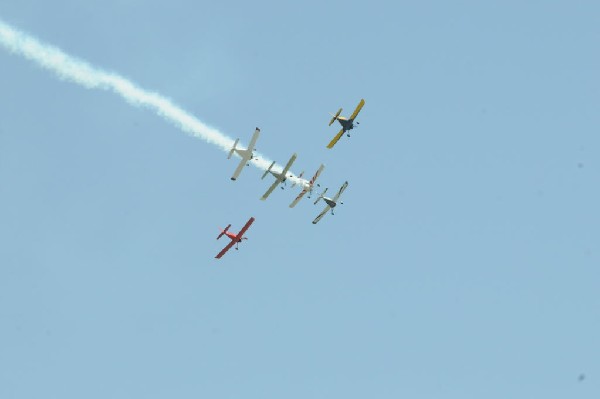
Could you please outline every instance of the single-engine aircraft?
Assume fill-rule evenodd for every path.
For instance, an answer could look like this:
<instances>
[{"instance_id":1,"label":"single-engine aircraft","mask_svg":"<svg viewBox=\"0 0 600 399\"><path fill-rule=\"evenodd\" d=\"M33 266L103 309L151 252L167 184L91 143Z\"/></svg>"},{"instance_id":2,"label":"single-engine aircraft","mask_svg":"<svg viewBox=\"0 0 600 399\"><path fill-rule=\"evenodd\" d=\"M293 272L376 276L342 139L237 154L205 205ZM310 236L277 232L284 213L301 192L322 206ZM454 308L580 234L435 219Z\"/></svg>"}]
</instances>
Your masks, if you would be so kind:
<instances>
[{"instance_id":1,"label":"single-engine aircraft","mask_svg":"<svg viewBox=\"0 0 600 399\"><path fill-rule=\"evenodd\" d=\"M355 124L358 126L359 122L354 123L354 120L362 108L365 103L365 99L361 99L355 110L349 118L342 117L340 114L342 112L342 108L339 109L337 113L333 116L329 123L330 127L336 120L341 124L342 128L338 133L331 141L326 147L330 149L337 143L345 132L349 138L350 136L349 131L353 129Z\"/></svg>"},{"instance_id":2,"label":"single-engine aircraft","mask_svg":"<svg viewBox=\"0 0 600 399\"><path fill-rule=\"evenodd\" d=\"M297 157L297 153L294 153L284 168L283 171L279 172L273 171L272 168L275 164L275 161L273 161L266 171L263 174L261 179L263 179L270 173L275 177L275 181L262 196L260 200L266 200L267 198L278 185L285 182L288 176L288 172L291 166Z\"/></svg>"},{"instance_id":3,"label":"single-engine aircraft","mask_svg":"<svg viewBox=\"0 0 600 399\"><path fill-rule=\"evenodd\" d=\"M249 165L249 161L253 159L254 156L253 153L255 149L255 145L260 133L260 129L257 127L252 137L249 145L247 149L240 149L236 148L239 141L239 138L235 140L234 144L228 155L229 160L235 151L241 158L241 160L232 177L231 176L231 180L236 180L239 175L244 167Z\"/></svg>"},{"instance_id":4,"label":"single-engine aircraft","mask_svg":"<svg viewBox=\"0 0 600 399\"><path fill-rule=\"evenodd\" d=\"M232 241L217 254L215 258L219 259L230 249L235 245L237 247L234 249L238 250L238 246L242 239L247 240L247 237L243 237L243 235L253 222L254 222L255 218L251 217L241 230L237 234L227 231L231 227L231 223L224 229L222 229L220 234L218 235L217 240L221 238L224 234Z\"/></svg>"},{"instance_id":5,"label":"single-engine aircraft","mask_svg":"<svg viewBox=\"0 0 600 399\"><path fill-rule=\"evenodd\" d=\"M310 181L303 180L301 181L302 189L300 193L289 206L291 208L295 207L296 205L308 191L308 199L312 193L315 183L317 179L323 170L325 165L321 164L319 168L315 174ZM303 176L303 171L299 176L299 178ZM292 187L296 184L294 183Z\"/></svg>"},{"instance_id":6,"label":"single-engine aircraft","mask_svg":"<svg viewBox=\"0 0 600 399\"><path fill-rule=\"evenodd\" d=\"M327 204L324 210L314 219L312 223L316 224L330 209L333 216L333 210L336 206L339 203L337 202L340 196L347 187L349 183L346 181L341 187L336 195L332 198L326 197L324 196L327 191L327 187L325 190L317 199L314 203L315 205L322 198ZM343 204L342 202L338 202L341 204Z\"/></svg>"}]
</instances>

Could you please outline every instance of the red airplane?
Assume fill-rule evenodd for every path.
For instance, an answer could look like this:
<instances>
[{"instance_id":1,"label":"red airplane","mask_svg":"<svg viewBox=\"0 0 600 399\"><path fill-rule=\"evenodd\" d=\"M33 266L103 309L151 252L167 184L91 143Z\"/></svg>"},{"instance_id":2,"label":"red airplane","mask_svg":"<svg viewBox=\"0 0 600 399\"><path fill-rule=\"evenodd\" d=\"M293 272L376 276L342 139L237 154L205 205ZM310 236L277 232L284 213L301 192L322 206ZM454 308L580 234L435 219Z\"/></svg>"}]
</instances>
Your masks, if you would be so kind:
<instances>
[{"instance_id":1,"label":"red airplane","mask_svg":"<svg viewBox=\"0 0 600 399\"><path fill-rule=\"evenodd\" d=\"M241 230L237 234L227 231L231 227L231 223L224 229L220 231L222 232L218 235L217 240L221 238L224 234L232 241L224 248L219 253L215 258L219 259L234 245L236 245L236 250L238 250L238 246L242 239L248 239L242 236L254 221L255 217L251 217Z\"/></svg>"}]
</instances>

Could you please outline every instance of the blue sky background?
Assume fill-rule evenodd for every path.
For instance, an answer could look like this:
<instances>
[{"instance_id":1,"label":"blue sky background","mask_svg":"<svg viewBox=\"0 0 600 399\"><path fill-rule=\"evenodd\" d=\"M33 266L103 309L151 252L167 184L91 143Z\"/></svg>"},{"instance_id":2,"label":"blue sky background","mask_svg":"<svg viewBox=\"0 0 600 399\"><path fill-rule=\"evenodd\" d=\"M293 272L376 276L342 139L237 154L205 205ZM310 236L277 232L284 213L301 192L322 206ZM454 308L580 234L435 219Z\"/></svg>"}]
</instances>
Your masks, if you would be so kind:
<instances>
[{"instance_id":1,"label":"blue sky background","mask_svg":"<svg viewBox=\"0 0 600 399\"><path fill-rule=\"evenodd\" d=\"M310 223L322 208L304 200L294 209L287 208L298 190L276 190L266 202L258 199L270 184L257 169L247 167L237 182L228 180L237 163L218 148L187 135L146 109L133 107L109 92L84 89L2 49L0 58L0 398L335 398L597 398L600 391L600 318L599 279L600 195L599 82L600 3L594 1L261 2L224 2L107 0L102 1L0 2L0 19L100 68L119 73L143 87L163 94L208 124L247 144L256 125L262 128L258 151L282 163L297 151L294 171L312 174L322 161L327 166L319 182L333 190L350 181L339 210L315 226ZM331 150L324 148L338 128L328 127L329 113L342 107L347 115L365 97L360 127ZM226 242L215 240L219 227L231 223L237 231L250 216L257 217L245 243L219 261L213 258Z\"/></svg>"}]
</instances>

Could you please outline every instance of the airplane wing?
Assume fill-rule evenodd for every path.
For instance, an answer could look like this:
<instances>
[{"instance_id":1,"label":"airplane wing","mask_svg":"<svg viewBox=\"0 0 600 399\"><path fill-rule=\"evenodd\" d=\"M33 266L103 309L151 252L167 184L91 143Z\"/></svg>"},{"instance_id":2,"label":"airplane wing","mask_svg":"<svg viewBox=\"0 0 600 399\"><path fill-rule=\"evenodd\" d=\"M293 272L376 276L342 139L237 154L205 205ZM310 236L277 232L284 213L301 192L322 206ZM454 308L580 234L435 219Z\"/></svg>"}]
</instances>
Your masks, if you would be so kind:
<instances>
[{"instance_id":1,"label":"airplane wing","mask_svg":"<svg viewBox=\"0 0 600 399\"><path fill-rule=\"evenodd\" d=\"M231 180L236 180L240 174L242 170L248 161L249 159L248 157L244 156L241 160L234 172L234 173L231 178Z\"/></svg>"},{"instance_id":2,"label":"airplane wing","mask_svg":"<svg viewBox=\"0 0 600 399\"><path fill-rule=\"evenodd\" d=\"M258 138L259 136L260 130L257 126L249 144L248 149L251 153L255 150L255 146Z\"/></svg>"},{"instance_id":3,"label":"airplane wing","mask_svg":"<svg viewBox=\"0 0 600 399\"><path fill-rule=\"evenodd\" d=\"M295 206L308 191L309 190L303 189L301 192L294 200L289 206L291 208L295 207Z\"/></svg>"},{"instance_id":4,"label":"airplane wing","mask_svg":"<svg viewBox=\"0 0 600 399\"><path fill-rule=\"evenodd\" d=\"M288 171L295 160L298 154L294 153L284 168L281 174L269 188L261 198L261 200L265 200L279 184L285 180Z\"/></svg>"},{"instance_id":5,"label":"airplane wing","mask_svg":"<svg viewBox=\"0 0 600 399\"><path fill-rule=\"evenodd\" d=\"M320 221L323 216L331 209L329 205L326 205L326 206L322 212L311 222L314 224L315 224L319 221Z\"/></svg>"},{"instance_id":6,"label":"airplane wing","mask_svg":"<svg viewBox=\"0 0 600 399\"><path fill-rule=\"evenodd\" d=\"M323 170L325 166L322 163L319 168L315 174L310 181L311 186L312 186L320 175Z\"/></svg>"},{"instance_id":7,"label":"airplane wing","mask_svg":"<svg viewBox=\"0 0 600 399\"><path fill-rule=\"evenodd\" d=\"M229 244L218 253L215 258L220 259L235 243L234 239L233 241L232 239Z\"/></svg>"},{"instance_id":8,"label":"airplane wing","mask_svg":"<svg viewBox=\"0 0 600 399\"><path fill-rule=\"evenodd\" d=\"M331 141L327 146L327 148L331 149L337 143L344 133L344 129L342 128L338 133Z\"/></svg>"},{"instance_id":9,"label":"airplane wing","mask_svg":"<svg viewBox=\"0 0 600 399\"><path fill-rule=\"evenodd\" d=\"M361 99L355 110L349 118L349 120L354 120L364 105L365 103L364 99Z\"/></svg>"},{"instance_id":10,"label":"airplane wing","mask_svg":"<svg viewBox=\"0 0 600 399\"><path fill-rule=\"evenodd\" d=\"M237 233L238 240L242 238L243 235L248 229L254 221L256 219L253 217L251 217L241 230Z\"/></svg>"},{"instance_id":11,"label":"airplane wing","mask_svg":"<svg viewBox=\"0 0 600 399\"><path fill-rule=\"evenodd\" d=\"M348 186L348 182L346 181L341 187L337 194L333 197L333 201L336 202L337 200L343 192L347 187Z\"/></svg>"}]
</instances>

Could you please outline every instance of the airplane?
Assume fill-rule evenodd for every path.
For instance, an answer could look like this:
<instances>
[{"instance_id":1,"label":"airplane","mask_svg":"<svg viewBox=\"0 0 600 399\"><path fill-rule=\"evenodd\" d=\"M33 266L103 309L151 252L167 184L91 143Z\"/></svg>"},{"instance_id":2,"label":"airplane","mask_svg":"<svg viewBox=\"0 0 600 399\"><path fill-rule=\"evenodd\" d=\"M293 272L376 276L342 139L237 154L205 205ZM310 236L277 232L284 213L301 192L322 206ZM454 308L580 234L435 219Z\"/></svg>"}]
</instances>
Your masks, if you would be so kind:
<instances>
[{"instance_id":1,"label":"airplane","mask_svg":"<svg viewBox=\"0 0 600 399\"><path fill-rule=\"evenodd\" d=\"M309 195L309 199L312 193L315 183L317 179L323 170L325 165L321 164L319 168L315 174L310 181L301 180L302 187L302 191L300 193L289 206L291 208L295 207L296 205L308 191ZM303 172L297 177L302 178ZM294 187L296 183L291 186ZM318 183L317 186L321 186Z\"/></svg>"},{"instance_id":2,"label":"airplane","mask_svg":"<svg viewBox=\"0 0 600 399\"><path fill-rule=\"evenodd\" d=\"M234 152L235 152L242 158L231 179L235 181L241 172L244 166L249 166L249 161L253 159L254 157L253 151L255 150L255 145L261 130L257 127L252 137L249 145L247 149L240 149L236 148L239 141L239 138L235 140L234 144L228 155L229 160Z\"/></svg>"},{"instance_id":3,"label":"airplane","mask_svg":"<svg viewBox=\"0 0 600 399\"><path fill-rule=\"evenodd\" d=\"M231 241L228 245L219 252L215 258L219 259L230 249L235 245L237 247L234 249L238 250L238 246L242 239L247 240L247 237L243 237L243 235L253 222L254 222L255 218L251 217L241 230L237 234L227 231L231 227L231 223L224 229L220 231L222 232L218 235L217 240L221 238L225 234Z\"/></svg>"},{"instance_id":4,"label":"airplane","mask_svg":"<svg viewBox=\"0 0 600 399\"><path fill-rule=\"evenodd\" d=\"M275 161L273 161L266 171L263 174L261 179L263 179L270 173L275 177L275 181L263 195L260 200L266 200L267 198L277 186L281 183L285 183L287 176L288 171L293 163L297 157L297 153L294 153L284 168L282 172L276 172L271 169L275 165Z\"/></svg>"},{"instance_id":5,"label":"airplane","mask_svg":"<svg viewBox=\"0 0 600 399\"><path fill-rule=\"evenodd\" d=\"M316 224L330 209L333 216L333 208L335 208L337 204L338 199L343 192L348 186L347 180L341 187L336 195L332 198L326 197L324 196L327 191L327 187L325 190L317 199L314 203L315 205L322 198L327 204L324 210L314 219L312 223ZM342 201L338 203L343 204Z\"/></svg>"},{"instance_id":6,"label":"airplane","mask_svg":"<svg viewBox=\"0 0 600 399\"><path fill-rule=\"evenodd\" d=\"M353 129L355 126L354 120L362 108L365 103L365 99L361 99L361 100L352 114L349 118L340 116L342 109L341 107L335 115L334 114L329 124L330 127L336 120L341 124L342 128L338 133L331 141L326 147L330 149L337 143L345 132L349 138L350 136L349 131ZM356 125L360 124L356 121Z\"/></svg>"}]
</instances>

